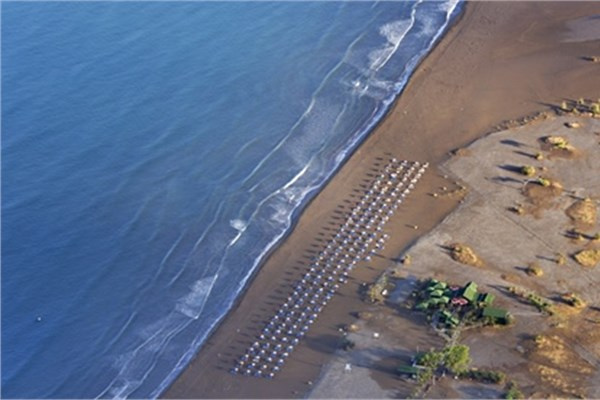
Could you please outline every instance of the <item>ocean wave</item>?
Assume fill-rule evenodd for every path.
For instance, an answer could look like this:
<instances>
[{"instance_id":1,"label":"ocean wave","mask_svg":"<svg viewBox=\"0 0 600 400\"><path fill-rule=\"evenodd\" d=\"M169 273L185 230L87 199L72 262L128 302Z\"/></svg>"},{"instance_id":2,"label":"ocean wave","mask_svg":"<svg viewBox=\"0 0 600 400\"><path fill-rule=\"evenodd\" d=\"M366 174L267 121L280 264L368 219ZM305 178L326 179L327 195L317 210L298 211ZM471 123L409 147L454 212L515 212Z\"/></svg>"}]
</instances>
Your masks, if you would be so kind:
<instances>
[{"instance_id":1,"label":"ocean wave","mask_svg":"<svg viewBox=\"0 0 600 400\"><path fill-rule=\"evenodd\" d=\"M365 138L403 88L417 63L430 49L444 31L459 1L444 2L445 22L439 26L420 23L420 34L431 38L406 63L403 72L393 80L387 75L380 77L379 73L394 62L399 49L418 25L420 0L413 5L409 19L396 20L379 27L378 33L385 41L368 50L367 62L357 63L359 57L355 54L366 34L361 34L348 46L340 61L329 70L311 96L308 106L289 129L241 180L239 192L231 194L236 200L245 199L235 212L227 211L221 202L211 221L200 234L183 266L170 279L168 287L172 287L188 270L189 264L202 262L206 276L196 280L176 302L174 308L175 314L161 320L137 348L124 354L115 362L116 374L111 384L102 393L100 397L126 397L135 393L155 366L158 358L173 338L191 324L203 322L189 347L179 357L175 366L151 393L150 397L158 396L185 367L209 334L232 306L235 300L265 257L289 231L298 213ZM215 302L219 309L217 317L204 321L201 317L211 305L211 294L219 284L221 288L227 287L228 295L222 294ZM355 122L355 131L348 132L347 117L353 115L362 104L365 94L372 100L371 109ZM237 265L240 261L237 257L247 251L252 257L240 277L228 285L224 283L233 272L231 265ZM161 271L177 243L177 240L165 255L161 263ZM262 236L261 241L245 239L252 236ZM278 169L273 166L284 164L286 169ZM221 227L225 218L227 230ZM273 178L272 172L278 172L277 179ZM239 152L250 146L250 141ZM248 249L248 242L255 248Z\"/></svg>"},{"instance_id":2,"label":"ocean wave","mask_svg":"<svg viewBox=\"0 0 600 400\"><path fill-rule=\"evenodd\" d=\"M213 276L201 279L194 283L189 293L177 303L176 310L190 318L197 319L201 314L206 304L206 302L215 283L218 277L218 273Z\"/></svg>"}]
</instances>

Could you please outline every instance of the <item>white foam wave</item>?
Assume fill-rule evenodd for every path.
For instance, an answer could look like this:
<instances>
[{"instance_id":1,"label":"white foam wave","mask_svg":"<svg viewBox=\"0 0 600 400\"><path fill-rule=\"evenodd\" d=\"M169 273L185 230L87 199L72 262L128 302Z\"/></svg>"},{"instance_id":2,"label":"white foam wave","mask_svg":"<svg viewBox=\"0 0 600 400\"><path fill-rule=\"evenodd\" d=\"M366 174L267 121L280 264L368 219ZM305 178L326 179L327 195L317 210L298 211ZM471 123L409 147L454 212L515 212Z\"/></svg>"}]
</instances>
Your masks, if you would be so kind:
<instances>
[{"instance_id":1,"label":"white foam wave","mask_svg":"<svg viewBox=\"0 0 600 400\"><path fill-rule=\"evenodd\" d=\"M278 228L266 245L260 249L260 254L254 259L242 278L237 280L237 290L224 302L223 311L230 309L238 293L245 285L267 253L277 244L292 225L292 214L307 196L323 184L367 134L375 123L371 121L367 126L353 134L347 146L334 155L333 169L329 158L326 163L327 169L314 176L314 169L321 166L312 159L290 180L281 187L263 198L256 207L250 217L240 221L245 224L245 229L257 222L264 222L265 211L272 212L273 218L272 223ZM177 315L191 322L200 316L219 274L222 278L227 273L220 273L222 268L228 266L228 253L235 242L230 242L222 254L218 269L214 276L201 279L193 285L190 292L177 303ZM189 361L198 348L219 321L210 321L210 329L199 333L193 344L181 357L174 368L157 390L152 393L151 397L157 397ZM145 375L140 373L132 375L121 371L119 384L112 385L113 390L107 393L115 393L121 396L131 393L133 389ZM282 146L306 118L313 116L313 108L309 107L286 136L261 162L245 179L250 180L269 157ZM428 48L411 61L396 88L401 88L405 83L416 62L427 51L444 30L445 24L430 42ZM373 111L373 121L381 117L397 93L393 93L388 100L384 101L382 106ZM148 345L148 349L164 348L164 345L173 335L172 331L161 330L157 335L166 340L159 340L163 346ZM230 219L230 225L239 232L242 225ZM447 15L452 13L458 1L448 8ZM402 39L390 31L390 38ZM380 86L384 86L390 82L381 81ZM144 372L149 373L147 363ZM385 62L379 61L383 66L393 54ZM175 324L180 330L181 323ZM316 100L319 89L314 94ZM336 118L341 118L341 112ZM151 360L151 366L156 361ZM203 242L203 237L198 242Z\"/></svg>"},{"instance_id":2,"label":"white foam wave","mask_svg":"<svg viewBox=\"0 0 600 400\"><path fill-rule=\"evenodd\" d=\"M243 231L246 229L247 225L248 224L244 221L240 219L232 219L234 220L230 220L230 226L235 229L239 231Z\"/></svg>"},{"instance_id":3,"label":"white foam wave","mask_svg":"<svg viewBox=\"0 0 600 400\"><path fill-rule=\"evenodd\" d=\"M416 11L419 5L424 0L418 0L413 7L411 11L411 16L409 20L399 20L388 23L380 27L379 33L386 38L387 44L382 48L374 50L369 54L370 68L373 71L377 71L387 64L387 63L398 48L402 41L413 27L416 19Z\"/></svg>"},{"instance_id":4,"label":"white foam wave","mask_svg":"<svg viewBox=\"0 0 600 400\"><path fill-rule=\"evenodd\" d=\"M218 277L218 273L211 277L204 278L195 282L188 294L177 303L176 310L192 319L197 319L203 311L207 299L213 287L215 282Z\"/></svg>"}]
</instances>

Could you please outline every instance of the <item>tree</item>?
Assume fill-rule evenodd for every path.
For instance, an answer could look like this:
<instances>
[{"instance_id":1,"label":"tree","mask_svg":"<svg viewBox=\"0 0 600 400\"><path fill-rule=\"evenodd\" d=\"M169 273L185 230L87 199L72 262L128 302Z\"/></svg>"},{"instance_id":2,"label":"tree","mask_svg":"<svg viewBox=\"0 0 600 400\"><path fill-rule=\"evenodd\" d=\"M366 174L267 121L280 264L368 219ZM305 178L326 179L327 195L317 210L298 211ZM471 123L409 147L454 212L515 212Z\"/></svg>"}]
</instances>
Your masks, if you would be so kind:
<instances>
[{"instance_id":1,"label":"tree","mask_svg":"<svg viewBox=\"0 0 600 400\"><path fill-rule=\"evenodd\" d=\"M469 347L464 345L456 345L445 348L444 354L445 352L444 363L447 369L454 374L458 374L466 370L471 361L469 351Z\"/></svg>"}]
</instances>

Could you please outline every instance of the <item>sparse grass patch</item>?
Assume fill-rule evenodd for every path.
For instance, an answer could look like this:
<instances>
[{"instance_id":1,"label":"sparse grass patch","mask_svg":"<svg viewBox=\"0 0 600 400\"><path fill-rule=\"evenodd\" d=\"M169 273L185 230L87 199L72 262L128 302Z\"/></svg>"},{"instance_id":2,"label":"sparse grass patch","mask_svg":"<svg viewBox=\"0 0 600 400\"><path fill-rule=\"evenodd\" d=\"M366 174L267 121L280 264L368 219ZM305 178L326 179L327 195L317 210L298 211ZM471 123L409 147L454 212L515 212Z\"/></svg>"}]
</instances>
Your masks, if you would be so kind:
<instances>
[{"instance_id":1,"label":"sparse grass patch","mask_svg":"<svg viewBox=\"0 0 600 400\"><path fill-rule=\"evenodd\" d=\"M545 143L546 143L552 146L552 148L556 149L567 150L573 150L574 148L569 143L566 138L559 136L549 136L544 139Z\"/></svg>"},{"instance_id":2,"label":"sparse grass patch","mask_svg":"<svg viewBox=\"0 0 600 400\"><path fill-rule=\"evenodd\" d=\"M596 266L600 261L600 249L593 249L589 250L582 250L577 253L573 256L576 262L583 266L592 268Z\"/></svg>"},{"instance_id":3,"label":"sparse grass patch","mask_svg":"<svg viewBox=\"0 0 600 400\"><path fill-rule=\"evenodd\" d=\"M566 213L573 221L587 225L593 225L596 223L598 208L596 204L593 200L588 197L582 200L577 200L570 206L566 209Z\"/></svg>"},{"instance_id":4,"label":"sparse grass patch","mask_svg":"<svg viewBox=\"0 0 600 400\"><path fill-rule=\"evenodd\" d=\"M450 245L451 253L451 257L456 261L466 265L477 266L483 266L483 262L477 254L468 246L464 244L459 243L455 243Z\"/></svg>"}]
</instances>

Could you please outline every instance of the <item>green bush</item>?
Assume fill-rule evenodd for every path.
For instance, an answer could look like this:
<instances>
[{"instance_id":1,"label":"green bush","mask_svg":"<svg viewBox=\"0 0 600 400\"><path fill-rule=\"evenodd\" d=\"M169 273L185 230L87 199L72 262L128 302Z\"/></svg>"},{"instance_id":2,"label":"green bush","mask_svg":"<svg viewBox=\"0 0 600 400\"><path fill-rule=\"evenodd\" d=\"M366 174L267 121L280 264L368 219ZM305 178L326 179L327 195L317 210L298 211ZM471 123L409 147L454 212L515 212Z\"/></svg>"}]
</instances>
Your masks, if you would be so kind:
<instances>
[{"instance_id":1,"label":"green bush","mask_svg":"<svg viewBox=\"0 0 600 400\"><path fill-rule=\"evenodd\" d=\"M533 176L536 174L536 170L535 167L528 165L524 165L526 166L522 166L520 171L521 173L522 174L529 177Z\"/></svg>"},{"instance_id":2,"label":"green bush","mask_svg":"<svg viewBox=\"0 0 600 400\"><path fill-rule=\"evenodd\" d=\"M481 370L474 368L468 370L461 374L461 378L471 379L479 382L495 384L499 384L505 381L506 377L504 373L500 371L488 370Z\"/></svg>"},{"instance_id":3,"label":"green bush","mask_svg":"<svg viewBox=\"0 0 600 400\"><path fill-rule=\"evenodd\" d=\"M514 381L512 381L507 384L506 390L508 391L504 394L504 399L510 400L523 399L524 397L523 393L520 391L517 385Z\"/></svg>"},{"instance_id":4,"label":"green bush","mask_svg":"<svg viewBox=\"0 0 600 400\"><path fill-rule=\"evenodd\" d=\"M444 363L447 369L453 373L458 374L466 370L471 361L469 351L469 347L464 345L455 345L446 348L444 352Z\"/></svg>"}]
</instances>

